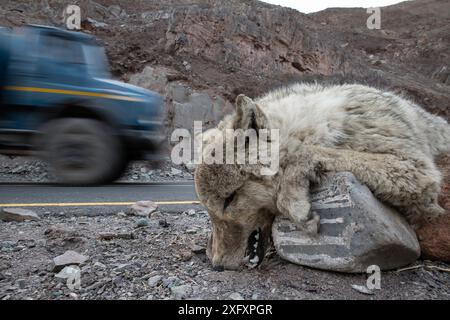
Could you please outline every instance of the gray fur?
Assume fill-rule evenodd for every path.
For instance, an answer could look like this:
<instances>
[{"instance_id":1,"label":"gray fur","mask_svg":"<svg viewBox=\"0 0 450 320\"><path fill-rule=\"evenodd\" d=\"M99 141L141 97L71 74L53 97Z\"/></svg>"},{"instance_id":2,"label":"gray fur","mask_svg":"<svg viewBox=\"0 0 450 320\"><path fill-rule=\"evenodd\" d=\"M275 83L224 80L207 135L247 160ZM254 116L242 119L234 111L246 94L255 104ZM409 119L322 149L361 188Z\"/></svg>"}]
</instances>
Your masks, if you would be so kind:
<instances>
[{"instance_id":1,"label":"gray fur","mask_svg":"<svg viewBox=\"0 0 450 320\"><path fill-rule=\"evenodd\" d=\"M324 86L317 84L295 84L270 92L264 96L254 100L241 95L238 99L236 114L227 117L210 133L232 128L246 129L250 127L280 129L280 170L273 177L260 176L253 165L199 165L196 174L196 185L200 200L205 204L212 219L214 239L210 254L214 264L219 264L234 268L240 265L245 251L246 238L253 231L258 229L267 230L274 216L280 214L288 217L311 233L318 232L318 217L311 209L309 198L309 188L331 172L350 171L363 183L369 187L376 197L399 210L414 227L422 221L433 218L445 212L437 203L442 179L434 160L437 155L450 151L450 126L444 119L430 114L414 103L392 93L361 85L346 85ZM226 197L236 191L235 198L225 214L222 207ZM203 144L211 143L207 132Z\"/></svg>"}]
</instances>

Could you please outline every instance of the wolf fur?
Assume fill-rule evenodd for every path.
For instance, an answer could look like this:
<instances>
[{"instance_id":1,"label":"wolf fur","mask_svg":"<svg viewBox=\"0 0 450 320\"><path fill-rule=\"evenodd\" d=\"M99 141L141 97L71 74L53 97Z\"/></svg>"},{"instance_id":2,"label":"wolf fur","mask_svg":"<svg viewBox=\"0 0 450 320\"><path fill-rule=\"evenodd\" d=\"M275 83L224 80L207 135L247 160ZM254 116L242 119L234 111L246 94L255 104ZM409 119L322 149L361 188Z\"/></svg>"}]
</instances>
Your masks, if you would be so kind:
<instances>
[{"instance_id":1,"label":"wolf fur","mask_svg":"<svg viewBox=\"0 0 450 320\"><path fill-rule=\"evenodd\" d=\"M319 218L311 209L309 194L310 185L319 182L331 172L349 171L370 188L376 197L398 209L414 227L425 219L431 219L445 212L437 202L441 184L441 175L435 164L434 157L450 151L450 126L444 119L427 112L414 103L392 93L361 85L353 84L326 86L315 84L297 84L270 92L254 101L242 94L236 98L236 112L220 122L218 126L205 134L203 145L211 144L211 133L228 129L279 129L280 143L279 153L280 169L274 176L261 176L253 165L198 165L195 176L197 192L200 199L207 208L213 224L213 230L208 253L214 265L235 269L245 263L248 252L249 237L257 232L259 240L258 248L260 256L270 237L270 227L275 216L280 214L286 216L312 234L318 232ZM250 252L250 259L257 252Z\"/></svg>"}]
</instances>

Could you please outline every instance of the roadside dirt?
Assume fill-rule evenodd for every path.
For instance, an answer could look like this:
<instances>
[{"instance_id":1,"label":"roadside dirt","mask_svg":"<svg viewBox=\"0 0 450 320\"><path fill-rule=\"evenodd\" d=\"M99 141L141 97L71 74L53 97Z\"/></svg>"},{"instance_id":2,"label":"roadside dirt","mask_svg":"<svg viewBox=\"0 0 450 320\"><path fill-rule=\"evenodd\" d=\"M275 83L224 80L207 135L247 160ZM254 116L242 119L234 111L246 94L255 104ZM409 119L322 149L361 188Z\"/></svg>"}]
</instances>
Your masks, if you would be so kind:
<instances>
[{"instance_id":1,"label":"roadside dirt","mask_svg":"<svg viewBox=\"0 0 450 320\"><path fill-rule=\"evenodd\" d=\"M0 183L52 183L57 181L46 163L38 159L27 157L5 156L0 154ZM118 181L121 182L149 182L172 181L176 181L193 180L193 175L183 166L173 165L169 160L156 168L152 164L145 161L136 161L131 163Z\"/></svg>"},{"instance_id":2,"label":"roadside dirt","mask_svg":"<svg viewBox=\"0 0 450 320\"><path fill-rule=\"evenodd\" d=\"M418 261L418 265L425 264L433 268L419 267L401 272L391 271L381 273L381 290L374 290L372 296L354 290L351 285L366 285L367 274L340 274L311 269L288 263L273 255L264 261L259 268L251 270L214 272L204 252L209 231L209 222L205 211L192 211L177 214L155 213L146 222L146 226L136 227L142 218L113 213L107 216L73 216L69 214L45 215L37 222L0 222L0 299L172 299L176 298L191 299L346 299L450 299L450 265ZM55 277L52 259L68 250L73 250L90 258L81 266L81 289L70 290L64 280ZM100 240L99 235L106 232L117 234L133 234L133 239Z\"/></svg>"}]
</instances>

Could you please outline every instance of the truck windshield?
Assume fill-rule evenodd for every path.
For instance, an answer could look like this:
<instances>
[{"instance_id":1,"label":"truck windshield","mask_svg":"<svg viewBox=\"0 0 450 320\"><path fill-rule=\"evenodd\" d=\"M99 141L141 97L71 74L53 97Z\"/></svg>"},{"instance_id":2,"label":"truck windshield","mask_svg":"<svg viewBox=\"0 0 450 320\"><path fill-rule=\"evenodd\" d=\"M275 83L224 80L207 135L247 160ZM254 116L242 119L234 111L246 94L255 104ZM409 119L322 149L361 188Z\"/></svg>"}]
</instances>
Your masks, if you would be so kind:
<instances>
[{"instance_id":1,"label":"truck windshield","mask_svg":"<svg viewBox=\"0 0 450 320\"><path fill-rule=\"evenodd\" d=\"M102 78L110 78L109 68L108 66L107 59L104 48L99 46L93 45L84 45L83 48L87 70L89 74L93 77Z\"/></svg>"}]
</instances>

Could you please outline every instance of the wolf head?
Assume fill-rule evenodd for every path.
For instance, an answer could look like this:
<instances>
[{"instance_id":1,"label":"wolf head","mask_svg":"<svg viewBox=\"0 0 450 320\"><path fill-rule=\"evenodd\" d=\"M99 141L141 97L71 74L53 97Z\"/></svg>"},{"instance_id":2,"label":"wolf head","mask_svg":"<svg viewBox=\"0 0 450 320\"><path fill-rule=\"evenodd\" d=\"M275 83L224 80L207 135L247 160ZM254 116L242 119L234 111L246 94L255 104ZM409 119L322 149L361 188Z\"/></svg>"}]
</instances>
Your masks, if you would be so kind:
<instances>
[{"instance_id":1,"label":"wolf head","mask_svg":"<svg viewBox=\"0 0 450 320\"><path fill-rule=\"evenodd\" d=\"M228 164L213 163L198 165L195 175L196 190L200 200L207 209L212 223L212 234L209 240L207 254L216 270L227 269L237 269L245 265L257 266L263 259L271 237L271 226L276 213L276 184L273 180L276 176L261 175L262 164L258 163ZM269 129L270 125L267 117L259 106L248 97L241 95L236 98L236 111L232 116L227 118L216 128L204 135L203 144L203 150L218 150L231 141L233 146L236 136L230 137L224 134L225 140L215 145L210 134L229 129L253 129L257 132L261 129ZM246 150L247 156L256 150Z\"/></svg>"}]
</instances>

